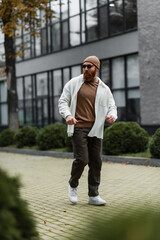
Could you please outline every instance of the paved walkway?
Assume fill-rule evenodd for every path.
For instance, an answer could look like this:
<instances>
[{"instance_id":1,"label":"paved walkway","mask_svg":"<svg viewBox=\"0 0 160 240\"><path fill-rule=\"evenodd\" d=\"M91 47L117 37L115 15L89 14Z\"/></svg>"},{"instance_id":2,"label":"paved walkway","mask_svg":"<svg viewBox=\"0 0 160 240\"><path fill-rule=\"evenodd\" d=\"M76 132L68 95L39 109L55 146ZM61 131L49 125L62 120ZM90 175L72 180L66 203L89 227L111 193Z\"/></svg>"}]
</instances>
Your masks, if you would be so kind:
<instances>
[{"instance_id":1,"label":"paved walkway","mask_svg":"<svg viewBox=\"0 0 160 240\"><path fill-rule=\"evenodd\" d=\"M25 155L0 152L0 167L7 170L10 175L19 175L23 184L21 191L23 196L29 203L30 208L33 212L36 218L38 231L42 239L43 240L49 240L53 239L58 240L68 240L74 231L78 231L82 229L81 234L87 231L86 225L90 216L94 216L103 217L105 213L109 217L110 217L120 212L128 213L132 213L136 207L140 207L144 209L148 206L159 212L160 206L160 168L153 167L139 166L124 164L111 163L103 162L102 171L102 179L100 189L101 197L107 201L107 205L102 207L91 206L87 204L88 199L87 194L87 168L86 168L80 181L79 191L79 203L76 205L71 205L68 200L68 195L67 191L68 187L68 182L72 160L68 159L55 158L51 157ZM82 238L78 235L76 240Z\"/></svg>"}]
</instances>

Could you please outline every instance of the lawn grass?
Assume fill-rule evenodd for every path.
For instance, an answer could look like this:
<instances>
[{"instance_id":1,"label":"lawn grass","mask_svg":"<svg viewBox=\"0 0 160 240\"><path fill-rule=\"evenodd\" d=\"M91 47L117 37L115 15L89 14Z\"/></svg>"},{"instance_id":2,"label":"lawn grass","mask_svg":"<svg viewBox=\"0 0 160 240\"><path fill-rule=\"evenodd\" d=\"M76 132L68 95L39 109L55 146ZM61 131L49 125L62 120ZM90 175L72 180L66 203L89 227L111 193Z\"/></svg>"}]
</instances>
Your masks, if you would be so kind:
<instances>
[{"instance_id":1,"label":"lawn grass","mask_svg":"<svg viewBox=\"0 0 160 240\"><path fill-rule=\"evenodd\" d=\"M121 154L118 156L123 156L138 157L151 158L151 154L149 148L144 152L136 153L131 153ZM49 149L48 151L63 152L68 152L67 148L57 148L53 149ZM28 149L35 150L39 150L38 146L36 145L35 145L31 147L25 146L20 149ZM16 143L15 145L10 145L6 147L10 148L17 148Z\"/></svg>"},{"instance_id":2,"label":"lawn grass","mask_svg":"<svg viewBox=\"0 0 160 240\"><path fill-rule=\"evenodd\" d=\"M134 157L138 157L151 158L151 154L149 149L148 148L145 152L135 153L128 153L120 155L122 156L127 156Z\"/></svg>"}]
</instances>

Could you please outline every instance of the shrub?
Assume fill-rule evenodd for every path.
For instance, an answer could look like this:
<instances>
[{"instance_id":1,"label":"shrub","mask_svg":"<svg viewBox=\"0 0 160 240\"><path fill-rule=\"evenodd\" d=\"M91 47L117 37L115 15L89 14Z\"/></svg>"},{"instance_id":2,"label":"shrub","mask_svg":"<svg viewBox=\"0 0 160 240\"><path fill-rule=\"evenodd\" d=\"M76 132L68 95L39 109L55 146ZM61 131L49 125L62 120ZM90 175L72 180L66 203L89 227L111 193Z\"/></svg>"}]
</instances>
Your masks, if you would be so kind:
<instances>
[{"instance_id":1,"label":"shrub","mask_svg":"<svg viewBox=\"0 0 160 240\"><path fill-rule=\"evenodd\" d=\"M143 240L160 240L160 232L159 228L160 220L160 215L158 211L158 213L152 209L148 209L142 210L142 208L133 209L129 212L121 211L116 214L109 216L109 218L107 214L97 213L96 218L92 216L87 220L87 224L84 228L83 233L79 231L73 231L72 235L70 238L70 240L76 239L76 236L81 236L81 240L132 240L130 239L138 240L136 239Z\"/></svg>"},{"instance_id":2,"label":"shrub","mask_svg":"<svg viewBox=\"0 0 160 240\"><path fill-rule=\"evenodd\" d=\"M0 135L0 146L2 147L14 144L15 142L15 132L13 130L9 129L6 129L2 131Z\"/></svg>"},{"instance_id":3,"label":"shrub","mask_svg":"<svg viewBox=\"0 0 160 240\"><path fill-rule=\"evenodd\" d=\"M111 126L105 129L104 135L103 148L104 154L112 155L116 155L124 153L133 153L142 152L146 150L148 146L149 137L147 132L142 128L135 122L119 122L115 123Z\"/></svg>"},{"instance_id":4,"label":"shrub","mask_svg":"<svg viewBox=\"0 0 160 240\"><path fill-rule=\"evenodd\" d=\"M9 240L13 239L16 240L39 240L38 234L36 230L35 221L30 211L29 211L27 203L20 197L20 193L19 189L20 185L18 178L14 177L9 177L5 172L0 169L0 223L0 239Z\"/></svg>"},{"instance_id":5,"label":"shrub","mask_svg":"<svg viewBox=\"0 0 160 240\"><path fill-rule=\"evenodd\" d=\"M41 130L38 135L37 138L37 143L39 147L39 149L44 150L46 150L54 148L60 148L65 147L65 143L67 136L67 128L65 124L60 123L56 123L47 126L42 129Z\"/></svg>"},{"instance_id":6,"label":"shrub","mask_svg":"<svg viewBox=\"0 0 160 240\"><path fill-rule=\"evenodd\" d=\"M27 146L32 146L36 144L36 138L38 133L38 129L36 127L28 126L24 126L24 127L18 130L16 134L17 147L22 148L20 147Z\"/></svg>"},{"instance_id":7,"label":"shrub","mask_svg":"<svg viewBox=\"0 0 160 240\"><path fill-rule=\"evenodd\" d=\"M72 141L72 137L66 137L66 141L65 142L67 149L68 152L73 152L73 146Z\"/></svg>"},{"instance_id":8,"label":"shrub","mask_svg":"<svg viewBox=\"0 0 160 240\"><path fill-rule=\"evenodd\" d=\"M157 129L154 135L153 135L151 139L150 146L149 145L150 149L150 152L152 157L155 158L160 158L160 128L158 129Z\"/></svg>"}]
</instances>

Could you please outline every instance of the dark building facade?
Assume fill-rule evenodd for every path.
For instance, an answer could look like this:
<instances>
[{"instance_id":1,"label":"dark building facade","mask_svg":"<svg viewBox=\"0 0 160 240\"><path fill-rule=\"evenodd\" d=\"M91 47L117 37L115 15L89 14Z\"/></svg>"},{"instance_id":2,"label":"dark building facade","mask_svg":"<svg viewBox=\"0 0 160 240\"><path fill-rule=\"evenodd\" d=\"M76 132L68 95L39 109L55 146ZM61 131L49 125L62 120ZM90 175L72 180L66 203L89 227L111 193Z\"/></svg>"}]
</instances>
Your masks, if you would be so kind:
<instances>
[{"instance_id":1,"label":"dark building facade","mask_svg":"<svg viewBox=\"0 0 160 240\"><path fill-rule=\"evenodd\" d=\"M31 36L29 32L25 32L21 28L19 38L16 39L16 46L18 51L21 43L25 42L23 56L17 57L16 71L17 75L17 88L19 104L19 118L20 126L31 125L41 127L62 120L59 114L57 105L59 97L65 84L68 80L82 72L81 65L83 60L90 55L95 55L101 60L101 68L99 74L101 78L112 90L118 109L118 121L135 121L149 129L155 129L159 124L160 114L149 118L147 115L152 108L156 104L156 100L151 97L146 98L147 92L150 93L149 83L151 79L146 82L146 71L150 72L150 66L145 64L145 61L150 61L151 56L147 58L149 42L153 41L151 37L146 41L145 36L149 27L147 23L149 20L143 21L147 14L143 12L144 5L148 4L155 8L157 15L159 7L154 0L153 6L149 0L85 0L61 0L57 1L53 1L50 6L54 11L54 16L51 20L41 21L41 27L38 29L40 37L36 36ZM1 69L0 92L0 128L6 127L8 123L7 104L7 85L5 81L5 74L3 77L3 67L4 61L2 53L0 63ZM3 54L3 37L1 33L0 44L0 50ZM156 89L157 94L155 97L159 99L158 90L152 81L152 87ZM155 83L159 81L158 74L153 78ZM42 18L44 12L39 12L39 17ZM154 21L151 14L150 21ZM155 66L153 61L153 71ZM154 48L154 42L151 47ZM160 36L156 33L157 38Z\"/></svg>"}]
</instances>

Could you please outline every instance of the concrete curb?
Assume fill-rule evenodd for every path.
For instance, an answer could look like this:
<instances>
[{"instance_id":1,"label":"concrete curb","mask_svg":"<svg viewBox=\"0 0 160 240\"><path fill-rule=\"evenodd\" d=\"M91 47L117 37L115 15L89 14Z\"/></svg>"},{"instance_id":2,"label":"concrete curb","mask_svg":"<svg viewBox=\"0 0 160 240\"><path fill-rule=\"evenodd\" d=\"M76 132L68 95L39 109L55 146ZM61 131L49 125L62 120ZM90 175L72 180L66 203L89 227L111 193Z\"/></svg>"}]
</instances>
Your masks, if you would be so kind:
<instances>
[{"instance_id":1,"label":"concrete curb","mask_svg":"<svg viewBox=\"0 0 160 240\"><path fill-rule=\"evenodd\" d=\"M160 167L160 159L144 158L130 157L118 156L102 155L102 161L107 162L120 163L137 165L152 166L156 167ZM71 152L63 152L45 151L38 150L24 149L12 148L0 147L0 152L6 152L13 153L24 154L40 156L47 156L59 158L74 158L73 153Z\"/></svg>"}]
</instances>

